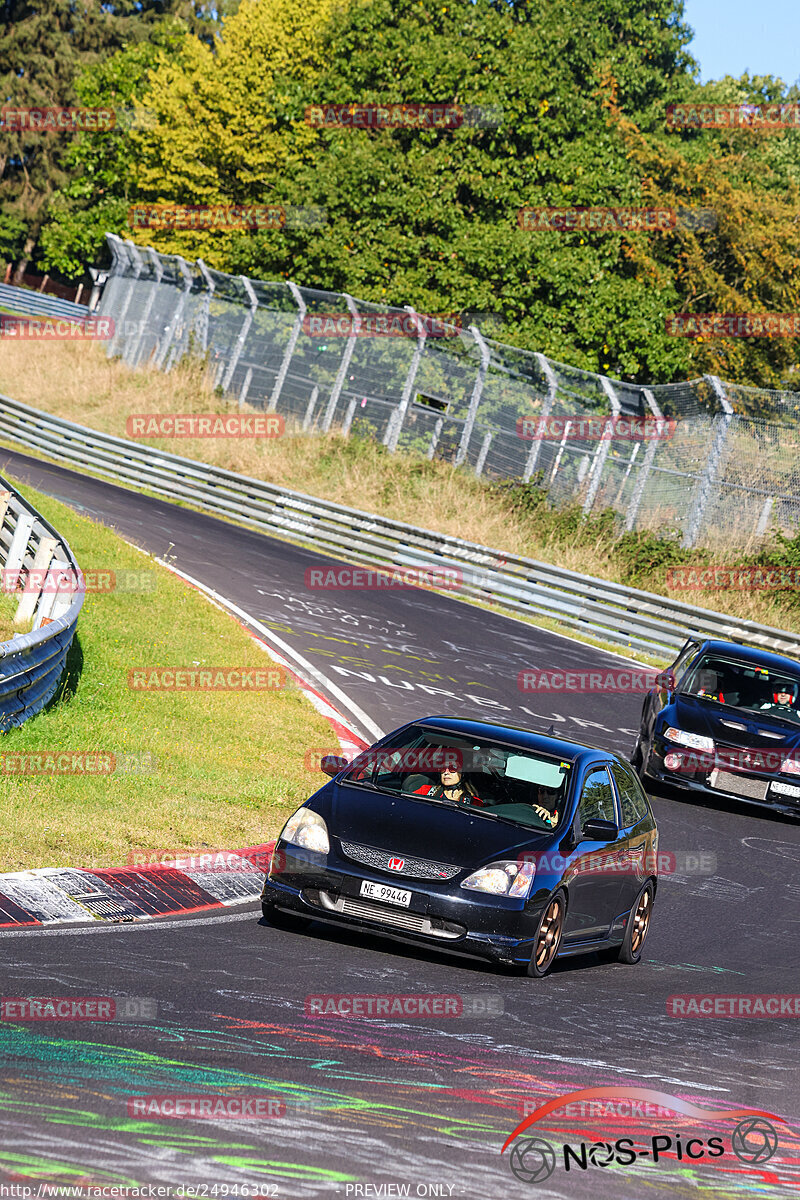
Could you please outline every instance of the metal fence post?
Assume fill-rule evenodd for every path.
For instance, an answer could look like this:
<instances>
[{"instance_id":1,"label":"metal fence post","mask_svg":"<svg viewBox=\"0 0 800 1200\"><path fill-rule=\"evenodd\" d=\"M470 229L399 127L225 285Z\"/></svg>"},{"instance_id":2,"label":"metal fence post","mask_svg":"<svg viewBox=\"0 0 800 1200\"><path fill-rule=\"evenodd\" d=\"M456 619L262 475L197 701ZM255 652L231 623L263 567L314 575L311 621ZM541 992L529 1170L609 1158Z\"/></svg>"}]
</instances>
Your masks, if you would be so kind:
<instances>
[{"instance_id":1,"label":"metal fence post","mask_svg":"<svg viewBox=\"0 0 800 1200\"><path fill-rule=\"evenodd\" d=\"M322 424L322 432L329 432L355 346L355 340L357 336L357 324L359 312L351 295L343 294L344 299L353 318L353 325L345 347Z\"/></svg>"},{"instance_id":2,"label":"metal fence post","mask_svg":"<svg viewBox=\"0 0 800 1200\"><path fill-rule=\"evenodd\" d=\"M150 257L154 268L155 278L148 296L143 313L138 323L139 329L133 340L126 347L123 357L124 361L131 367L138 365L142 344L147 328L151 313L163 275L163 268L160 257L152 248L148 247L146 251Z\"/></svg>"},{"instance_id":3,"label":"metal fence post","mask_svg":"<svg viewBox=\"0 0 800 1200\"><path fill-rule=\"evenodd\" d=\"M583 515L587 515L592 510L600 485L603 469L610 449L611 433L607 436L604 435L598 450L593 468L587 493L582 509ZM609 399L612 411L612 417L616 418L621 412L621 405L609 380L604 376L599 376L602 387Z\"/></svg>"},{"instance_id":4,"label":"metal fence post","mask_svg":"<svg viewBox=\"0 0 800 1200\"><path fill-rule=\"evenodd\" d=\"M646 483L649 476L658 446L658 438L654 437L647 447L642 464L638 472L626 513L625 522L626 531L633 531L644 492ZM643 394L648 407L656 422L664 422L663 414L658 406L652 393L649 389L643 388Z\"/></svg>"},{"instance_id":5,"label":"metal fence post","mask_svg":"<svg viewBox=\"0 0 800 1200\"><path fill-rule=\"evenodd\" d=\"M156 368L170 370L172 363L165 367L168 354L172 348L172 341L182 321L187 299L192 282L192 278L186 262L182 257L176 256L183 278L183 285L179 300L163 338L163 342L159 348L155 360Z\"/></svg>"},{"instance_id":6,"label":"metal fence post","mask_svg":"<svg viewBox=\"0 0 800 1200\"><path fill-rule=\"evenodd\" d=\"M425 346L427 336L424 325L412 306L405 306L405 311L412 315L417 331L417 340L411 362L404 384L400 402L388 425L384 440L384 444L390 452L395 452L398 445L400 433L409 407L416 377L421 359Z\"/></svg>"},{"instance_id":7,"label":"metal fence post","mask_svg":"<svg viewBox=\"0 0 800 1200\"><path fill-rule=\"evenodd\" d=\"M480 363L476 377L458 450L453 465L460 466L466 458L479 404L481 399L486 376L491 357L491 352L486 342L475 325L469 325L469 332L473 337L480 351Z\"/></svg>"},{"instance_id":8,"label":"metal fence post","mask_svg":"<svg viewBox=\"0 0 800 1200\"><path fill-rule=\"evenodd\" d=\"M143 260L139 250L132 241L127 240L125 244L128 251L128 258L133 260L135 270L126 296L119 313L115 318L114 335L110 340L107 350L107 357L112 357L117 351L118 342L121 336L121 331L130 303L135 291L137 283L143 268Z\"/></svg>"},{"instance_id":9,"label":"metal fence post","mask_svg":"<svg viewBox=\"0 0 800 1200\"><path fill-rule=\"evenodd\" d=\"M489 430L485 434L478 457L475 469L476 476L481 476L485 463L493 437L493 431Z\"/></svg>"},{"instance_id":10,"label":"metal fence post","mask_svg":"<svg viewBox=\"0 0 800 1200\"><path fill-rule=\"evenodd\" d=\"M549 417L556 399L557 391L557 380L548 359L541 353L536 353L536 358L548 383L548 395L544 401L539 419L543 421ZM523 474L523 480L526 482L530 480L537 466L541 448L542 438L534 438L526 463Z\"/></svg>"},{"instance_id":11,"label":"metal fence post","mask_svg":"<svg viewBox=\"0 0 800 1200\"><path fill-rule=\"evenodd\" d=\"M198 258L196 264L203 276L206 286L206 291L203 302L203 308L200 323L200 329L201 345L204 353L208 348L208 334L209 328L210 306L215 290L215 285L206 265L202 259Z\"/></svg>"},{"instance_id":12,"label":"metal fence post","mask_svg":"<svg viewBox=\"0 0 800 1200\"><path fill-rule=\"evenodd\" d=\"M231 386L234 374L240 358L256 312L258 307L258 301L249 279L241 274L239 278L248 296L250 306L246 314L221 384L223 393L227 393ZM240 404L244 402L240 399Z\"/></svg>"},{"instance_id":13,"label":"metal fence post","mask_svg":"<svg viewBox=\"0 0 800 1200\"><path fill-rule=\"evenodd\" d=\"M704 377L714 390L721 409L714 418L711 445L704 470L699 479L693 502L688 516L684 536L681 544L683 548L692 548L696 543L702 527L706 509L716 482L717 475L721 466L729 428L734 416L734 410L718 377L708 375Z\"/></svg>"},{"instance_id":14,"label":"metal fence post","mask_svg":"<svg viewBox=\"0 0 800 1200\"><path fill-rule=\"evenodd\" d=\"M270 412L275 410L283 387L302 327L307 308L299 289L294 283L286 281L298 309L296 317L268 405Z\"/></svg>"}]
</instances>

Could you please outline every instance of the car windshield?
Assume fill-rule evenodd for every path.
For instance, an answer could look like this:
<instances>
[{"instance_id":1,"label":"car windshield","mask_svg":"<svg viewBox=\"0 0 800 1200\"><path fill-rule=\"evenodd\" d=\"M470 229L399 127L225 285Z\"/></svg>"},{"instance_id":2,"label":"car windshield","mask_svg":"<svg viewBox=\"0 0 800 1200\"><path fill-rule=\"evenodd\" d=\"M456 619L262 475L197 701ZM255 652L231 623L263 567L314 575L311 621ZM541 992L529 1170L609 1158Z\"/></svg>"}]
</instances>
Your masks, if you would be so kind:
<instances>
[{"instance_id":1,"label":"car windshield","mask_svg":"<svg viewBox=\"0 0 800 1200\"><path fill-rule=\"evenodd\" d=\"M800 675L761 666L724 655L707 654L701 657L681 682L680 692L768 717L774 717L800 726Z\"/></svg>"},{"instance_id":2,"label":"car windshield","mask_svg":"<svg viewBox=\"0 0 800 1200\"><path fill-rule=\"evenodd\" d=\"M354 761L344 780L393 794L412 795L432 804L456 805L487 816L540 830L554 830L564 816L572 764L557 757L541 755L490 741L462 737L415 726L402 731L384 744L364 752Z\"/></svg>"}]
</instances>

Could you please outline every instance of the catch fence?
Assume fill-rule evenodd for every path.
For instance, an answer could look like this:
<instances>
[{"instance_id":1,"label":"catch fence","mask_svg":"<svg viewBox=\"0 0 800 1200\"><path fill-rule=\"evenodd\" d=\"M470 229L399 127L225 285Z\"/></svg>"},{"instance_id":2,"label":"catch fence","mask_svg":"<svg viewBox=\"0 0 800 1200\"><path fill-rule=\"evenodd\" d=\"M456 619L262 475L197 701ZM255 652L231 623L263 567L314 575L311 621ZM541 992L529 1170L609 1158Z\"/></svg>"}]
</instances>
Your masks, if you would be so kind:
<instances>
[{"instance_id":1,"label":"catch fence","mask_svg":"<svg viewBox=\"0 0 800 1200\"><path fill-rule=\"evenodd\" d=\"M556 503L579 502L584 513L612 507L628 530L650 529L690 547L700 543L744 551L775 527L793 536L800 526L800 394L736 387L711 376L675 384L642 386L611 379L550 360L545 355L502 344L489 336L492 320L440 320L286 282L266 282L233 276L108 235L113 261L97 312L115 319L115 332L107 350L134 367L150 360L166 372L190 353L206 355L221 393L244 404L283 415L289 426L309 431L358 432L378 439L391 451L412 451L472 468L479 475L537 481ZM638 431L627 437L587 435L586 417L607 417L606 432L620 430L620 419L636 418Z\"/></svg>"}]
</instances>

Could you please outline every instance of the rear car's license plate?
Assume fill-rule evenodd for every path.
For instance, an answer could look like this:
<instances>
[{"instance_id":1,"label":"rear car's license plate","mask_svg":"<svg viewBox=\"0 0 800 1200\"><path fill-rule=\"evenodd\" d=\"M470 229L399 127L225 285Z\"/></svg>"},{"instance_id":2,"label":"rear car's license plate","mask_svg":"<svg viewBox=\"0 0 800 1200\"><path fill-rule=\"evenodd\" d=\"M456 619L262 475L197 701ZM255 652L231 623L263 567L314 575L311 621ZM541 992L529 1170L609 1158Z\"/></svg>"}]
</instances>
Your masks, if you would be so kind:
<instances>
[{"instance_id":1,"label":"rear car's license plate","mask_svg":"<svg viewBox=\"0 0 800 1200\"><path fill-rule=\"evenodd\" d=\"M405 907L409 907L412 894L411 891L396 888L392 886L365 880L361 882L360 895L367 898Z\"/></svg>"}]
</instances>

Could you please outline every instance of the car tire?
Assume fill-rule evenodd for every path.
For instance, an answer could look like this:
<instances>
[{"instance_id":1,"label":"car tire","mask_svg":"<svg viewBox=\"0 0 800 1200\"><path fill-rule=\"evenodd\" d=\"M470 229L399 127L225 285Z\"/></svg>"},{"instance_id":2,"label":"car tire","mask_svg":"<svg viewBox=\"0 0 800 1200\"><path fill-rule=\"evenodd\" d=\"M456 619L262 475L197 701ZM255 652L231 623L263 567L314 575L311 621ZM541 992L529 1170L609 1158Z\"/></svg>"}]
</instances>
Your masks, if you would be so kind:
<instances>
[{"instance_id":1,"label":"car tire","mask_svg":"<svg viewBox=\"0 0 800 1200\"><path fill-rule=\"evenodd\" d=\"M643 761L641 743L641 739L638 737L630 757L629 762L638 776L643 766Z\"/></svg>"},{"instance_id":2,"label":"car tire","mask_svg":"<svg viewBox=\"0 0 800 1200\"><path fill-rule=\"evenodd\" d=\"M556 959L563 935L567 903L566 894L560 887L548 900L539 922L531 953L531 957L527 967L527 975L532 978L541 978L547 975Z\"/></svg>"},{"instance_id":3,"label":"car tire","mask_svg":"<svg viewBox=\"0 0 800 1200\"><path fill-rule=\"evenodd\" d=\"M625 934L617 956L618 961L628 964L637 964L641 959L653 909L654 895L654 886L652 880L648 880L638 895L630 911L626 925Z\"/></svg>"},{"instance_id":4,"label":"car tire","mask_svg":"<svg viewBox=\"0 0 800 1200\"><path fill-rule=\"evenodd\" d=\"M262 916L269 924L278 929L295 932L306 928L312 923L310 918L278 909L271 903L262 902Z\"/></svg>"}]
</instances>

